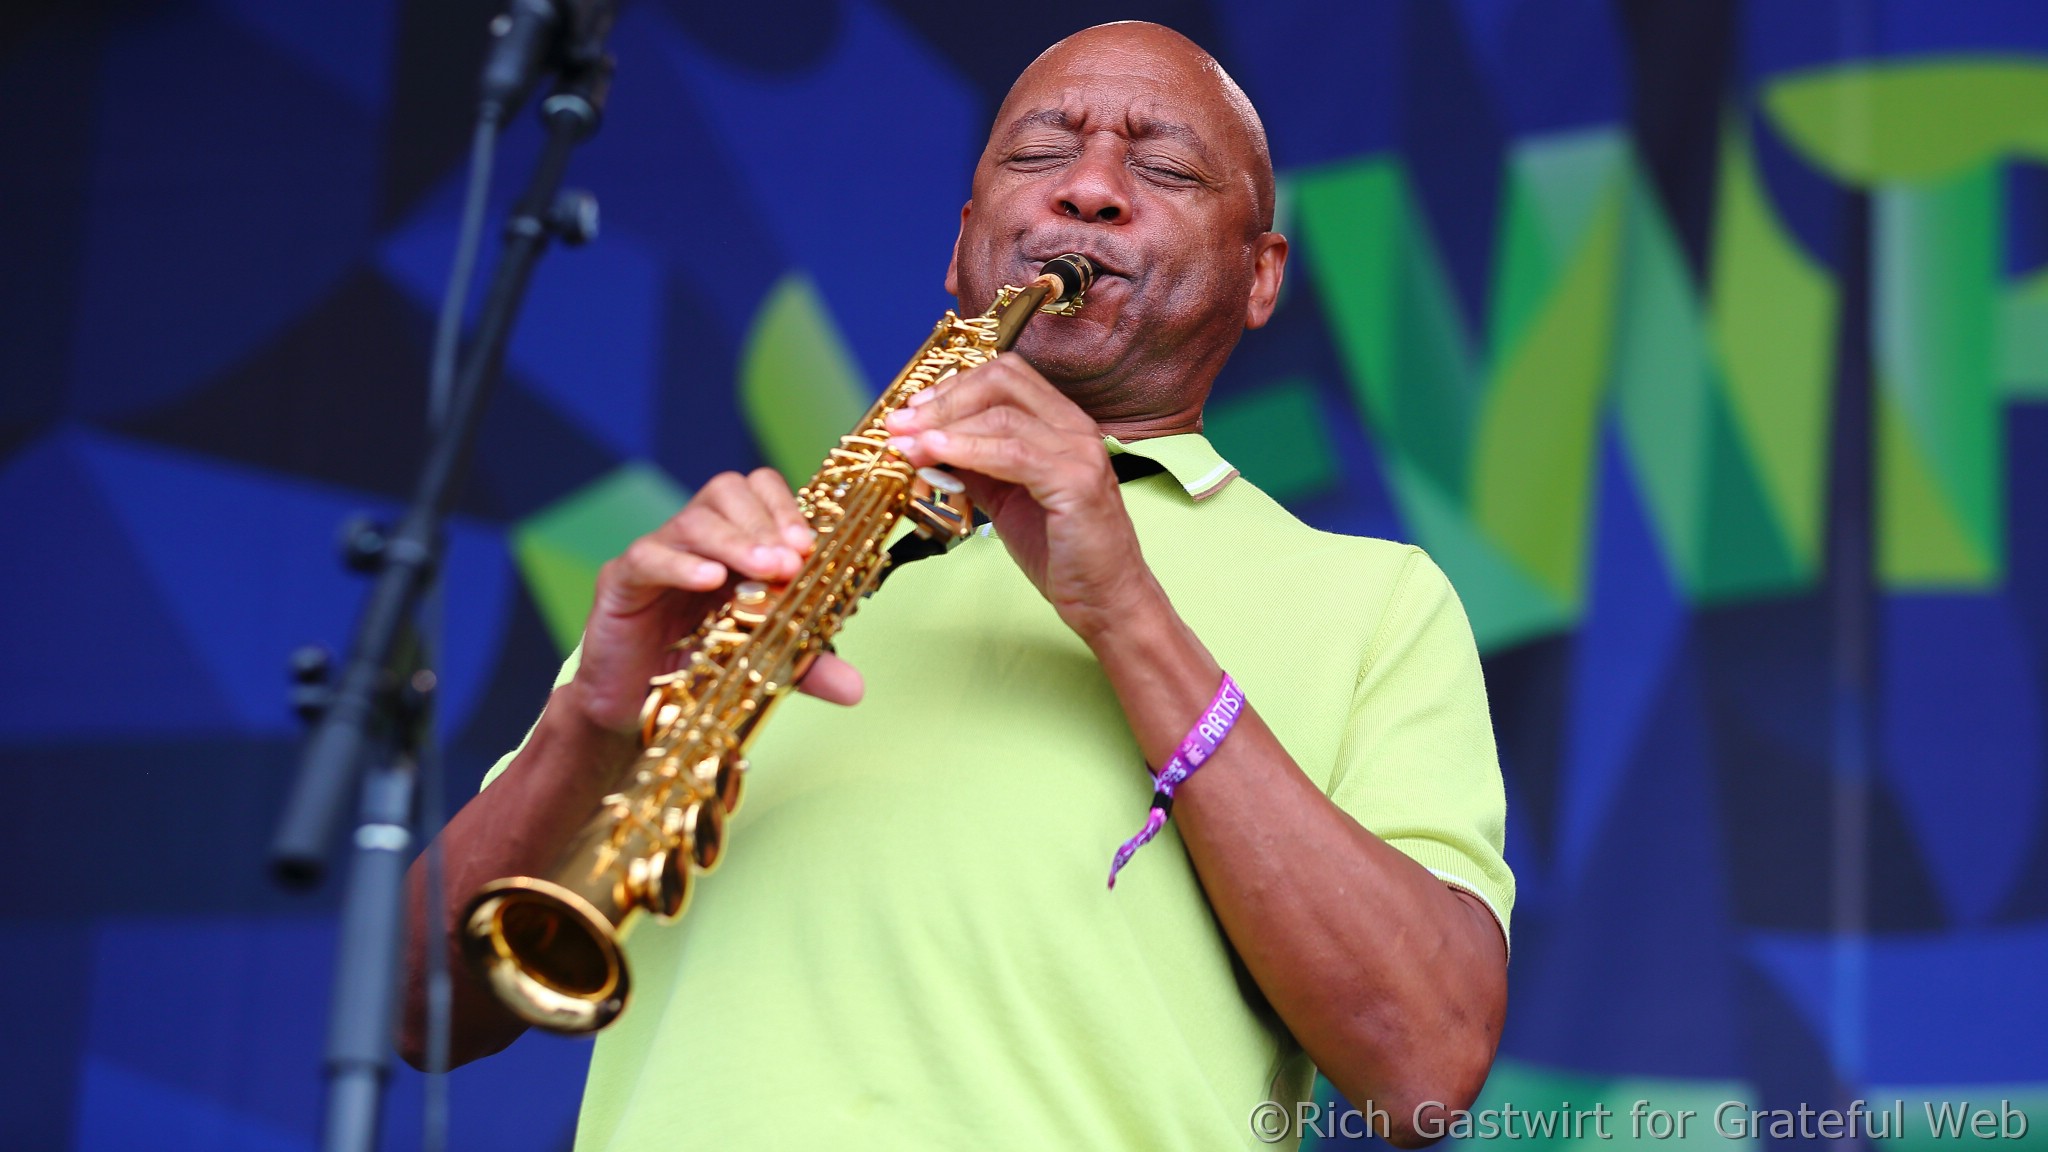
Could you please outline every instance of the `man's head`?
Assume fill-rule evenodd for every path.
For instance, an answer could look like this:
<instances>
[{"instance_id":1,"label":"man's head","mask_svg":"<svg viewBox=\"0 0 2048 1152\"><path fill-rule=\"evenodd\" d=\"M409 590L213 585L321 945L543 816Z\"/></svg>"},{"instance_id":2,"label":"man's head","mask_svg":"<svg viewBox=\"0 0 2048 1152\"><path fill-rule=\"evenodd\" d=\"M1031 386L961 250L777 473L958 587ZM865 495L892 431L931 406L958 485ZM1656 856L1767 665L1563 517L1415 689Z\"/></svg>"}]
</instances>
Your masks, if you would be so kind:
<instances>
[{"instance_id":1,"label":"man's head","mask_svg":"<svg viewBox=\"0 0 2048 1152\"><path fill-rule=\"evenodd\" d=\"M984 309L1002 284L1024 284L1045 260L1071 250L1093 258L1102 272L1077 318L1039 317L1027 328L1018 348L1034 366L1103 423L1138 424L1194 414L1243 330L1265 324L1277 296L1288 245L1271 230L1275 185L1263 128L1248 99L1212 57L1186 38L1160 25L1131 22L1093 27L1055 44L1025 70L1004 100L975 173L946 285L968 311Z\"/></svg>"}]
</instances>

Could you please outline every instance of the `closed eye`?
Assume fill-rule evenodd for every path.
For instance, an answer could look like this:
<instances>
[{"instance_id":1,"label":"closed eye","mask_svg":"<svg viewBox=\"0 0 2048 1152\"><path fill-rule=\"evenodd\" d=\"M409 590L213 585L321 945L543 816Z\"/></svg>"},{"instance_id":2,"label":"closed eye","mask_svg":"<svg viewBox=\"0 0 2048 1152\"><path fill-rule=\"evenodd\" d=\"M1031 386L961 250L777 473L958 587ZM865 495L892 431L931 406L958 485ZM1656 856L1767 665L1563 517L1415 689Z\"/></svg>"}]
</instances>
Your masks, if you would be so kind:
<instances>
[{"instance_id":1,"label":"closed eye","mask_svg":"<svg viewBox=\"0 0 2048 1152\"><path fill-rule=\"evenodd\" d=\"M1066 153L1051 151L1033 151L1016 154L1010 157L1009 163L1014 166L1030 168L1042 168L1058 164L1068 158Z\"/></svg>"},{"instance_id":2,"label":"closed eye","mask_svg":"<svg viewBox=\"0 0 2048 1152\"><path fill-rule=\"evenodd\" d=\"M1188 184L1197 182L1197 178L1191 174L1176 168L1158 165L1141 164L1136 167L1149 178L1172 184Z\"/></svg>"}]
</instances>

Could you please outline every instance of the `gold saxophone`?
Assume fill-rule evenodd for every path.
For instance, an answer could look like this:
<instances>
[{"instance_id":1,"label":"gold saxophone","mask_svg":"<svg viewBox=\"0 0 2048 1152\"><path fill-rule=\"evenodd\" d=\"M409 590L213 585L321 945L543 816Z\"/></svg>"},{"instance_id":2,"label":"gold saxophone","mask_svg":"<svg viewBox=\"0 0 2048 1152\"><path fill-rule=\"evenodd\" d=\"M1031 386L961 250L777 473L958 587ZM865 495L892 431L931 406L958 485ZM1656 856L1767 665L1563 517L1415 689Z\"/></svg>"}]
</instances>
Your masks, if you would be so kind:
<instances>
[{"instance_id":1,"label":"gold saxophone","mask_svg":"<svg viewBox=\"0 0 2048 1152\"><path fill-rule=\"evenodd\" d=\"M740 803L747 768L744 754L761 723L879 581L889 562L886 543L898 520L909 514L921 535L959 538L972 530L972 510L957 479L938 469L916 469L888 443L883 420L918 392L1007 350L1035 312L1073 315L1096 272L1088 258L1070 254L1051 261L1027 287L1005 287L985 314L967 319L948 311L913 357L797 495L799 508L817 534L816 548L785 587L746 581L680 645L682 667L653 679L642 711L643 752L621 790L609 795L546 877L510 876L481 886L462 914L464 953L475 972L512 1011L533 1025L562 1033L586 1033L605 1027L626 1007L630 978L621 945L625 923L643 909L666 923L683 914L697 874L715 869L723 852L725 820Z\"/></svg>"}]
</instances>

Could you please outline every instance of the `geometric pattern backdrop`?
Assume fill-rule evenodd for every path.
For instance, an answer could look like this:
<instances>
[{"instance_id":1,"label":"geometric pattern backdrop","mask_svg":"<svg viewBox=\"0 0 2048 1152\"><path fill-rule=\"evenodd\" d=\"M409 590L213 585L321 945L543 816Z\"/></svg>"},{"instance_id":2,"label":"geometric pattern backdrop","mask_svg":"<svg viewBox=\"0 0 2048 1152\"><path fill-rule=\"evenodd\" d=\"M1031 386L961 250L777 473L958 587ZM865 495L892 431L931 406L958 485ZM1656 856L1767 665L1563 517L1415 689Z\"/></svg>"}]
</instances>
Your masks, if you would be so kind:
<instances>
[{"instance_id":1,"label":"geometric pattern backdrop","mask_svg":"<svg viewBox=\"0 0 2048 1152\"><path fill-rule=\"evenodd\" d=\"M715 471L764 463L805 474L947 303L938 286L972 162L1001 91L1039 49L1083 24L1122 15L1169 22L1213 50L1266 117L1297 259L1273 325L1245 340L1210 405L1209 432L1241 470L1317 526L1423 544L1456 582L1481 640L1510 797L1509 855L1520 883L1509 1024L1488 1101L1697 1107L2004 1096L2048 1133L2048 274L2048 10L2025 0L1260 0L1155 0L1075 11L893 0L785 0L765 22L750 7L647 0L622 5L608 121L570 170L604 205L602 237L540 268L452 530L441 724L453 807L532 718L585 611L595 567ZM401 501L422 450L427 342L454 238L476 69L495 0L28 1L0 16L0 485L0 795L0 976L11 994L0 1115L9 1148L311 1149L337 887L309 897L274 890L261 863L297 748L283 661L301 643L343 644L366 587L336 564L335 525ZM537 1035L452 1077L456 1149L564 1148L588 1045ZM530 114L501 143L498 211L540 144ZM408 1071L393 1096L391 1147L415 1146L421 1093Z\"/></svg>"}]
</instances>

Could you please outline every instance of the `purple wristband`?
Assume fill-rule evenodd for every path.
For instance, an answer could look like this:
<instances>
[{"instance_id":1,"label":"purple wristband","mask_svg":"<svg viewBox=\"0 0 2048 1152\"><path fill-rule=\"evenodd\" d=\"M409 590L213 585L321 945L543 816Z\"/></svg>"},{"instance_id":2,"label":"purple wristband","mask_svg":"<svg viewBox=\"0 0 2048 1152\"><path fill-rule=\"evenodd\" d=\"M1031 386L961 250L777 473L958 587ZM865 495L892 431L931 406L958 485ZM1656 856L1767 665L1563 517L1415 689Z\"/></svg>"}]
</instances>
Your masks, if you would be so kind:
<instances>
[{"instance_id":1,"label":"purple wristband","mask_svg":"<svg viewBox=\"0 0 2048 1152\"><path fill-rule=\"evenodd\" d=\"M1155 777L1155 791L1146 823L1139 833L1123 844L1115 854L1107 885L1113 890L1117 874L1141 848L1155 837L1170 814L1176 789L1211 757L1229 734L1245 705L1245 696L1226 672L1212 701L1183 739L1178 750Z\"/></svg>"}]
</instances>

